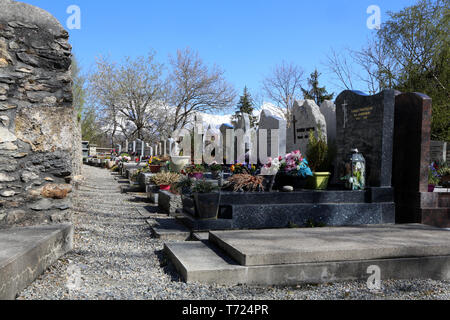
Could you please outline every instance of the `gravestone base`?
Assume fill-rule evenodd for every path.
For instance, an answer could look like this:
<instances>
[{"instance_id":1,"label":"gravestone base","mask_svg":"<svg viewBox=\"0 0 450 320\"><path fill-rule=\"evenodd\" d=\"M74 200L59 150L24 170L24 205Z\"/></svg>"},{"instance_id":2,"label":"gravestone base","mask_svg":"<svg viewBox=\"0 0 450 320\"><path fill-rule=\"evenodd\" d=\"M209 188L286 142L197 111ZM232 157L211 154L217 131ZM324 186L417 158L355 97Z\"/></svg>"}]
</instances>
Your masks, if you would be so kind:
<instances>
[{"instance_id":1,"label":"gravestone base","mask_svg":"<svg viewBox=\"0 0 450 320\"><path fill-rule=\"evenodd\" d=\"M183 208L185 215L180 218L185 225L195 231L252 229L283 228L291 226L305 226L312 223L316 225L335 226L344 226L390 224L395 224L395 207L392 188L370 188L364 191L322 191L308 190L289 193L238 193L226 192L222 193L219 215L217 220L196 220L193 213L193 200L183 197Z\"/></svg>"},{"instance_id":2,"label":"gravestone base","mask_svg":"<svg viewBox=\"0 0 450 320\"><path fill-rule=\"evenodd\" d=\"M443 228L450 228L450 194L446 193L426 192L414 193L403 192L405 193L397 193L396 198L396 222L401 224L408 223L421 223L427 225Z\"/></svg>"},{"instance_id":3,"label":"gravestone base","mask_svg":"<svg viewBox=\"0 0 450 320\"><path fill-rule=\"evenodd\" d=\"M148 198L152 204L158 204L158 199L159 195L160 187L155 185L150 184L146 186L147 199Z\"/></svg>"},{"instance_id":4,"label":"gravestone base","mask_svg":"<svg viewBox=\"0 0 450 320\"><path fill-rule=\"evenodd\" d=\"M161 211L166 214L174 216L177 214L177 210L181 209L182 207L182 200L180 195L175 195L168 191L159 191L158 198L158 206Z\"/></svg>"},{"instance_id":5,"label":"gravestone base","mask_svg":"<svg viewBox=\"0 0 450 320\"><path fill-rule=\"evenodd\" d=\"M381 280L396 279L423 279L450 280L450 232L421 225L384 225L373 226L302 229L281 229L242 231L228 231L210 232L207 240L192 242L165 243L164 251L182 277L187 282L198 282L206 284L236 285L240 284L255 285L297 285L303 283L331 283L350 280L368 280L368 267L376 265L381 269Z\"/></svg>"}]
</instances>

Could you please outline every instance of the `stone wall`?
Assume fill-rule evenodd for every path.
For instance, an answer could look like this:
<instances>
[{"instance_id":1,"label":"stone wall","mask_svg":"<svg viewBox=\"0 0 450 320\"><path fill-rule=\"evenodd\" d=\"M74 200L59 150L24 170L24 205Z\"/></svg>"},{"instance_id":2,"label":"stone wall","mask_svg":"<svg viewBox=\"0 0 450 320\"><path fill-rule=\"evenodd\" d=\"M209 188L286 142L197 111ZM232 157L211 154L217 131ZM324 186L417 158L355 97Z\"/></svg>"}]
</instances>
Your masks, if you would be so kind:
<instances>
[{"instance_id":1,"label":"stone wall","mask_svg":"<svg viewBox=\"0 0 450 320\"><path fill-rule=\"evenodd\" d=\"M70 220L70 209L71 180L73 176L74 143L77 132L75 114L72 106L71 47L68 42L68 34L56 19L46 11L30 5L10 0L0 0L0 227L15 225L26 225L66 221Z\"/></svg>"}]
</instances>

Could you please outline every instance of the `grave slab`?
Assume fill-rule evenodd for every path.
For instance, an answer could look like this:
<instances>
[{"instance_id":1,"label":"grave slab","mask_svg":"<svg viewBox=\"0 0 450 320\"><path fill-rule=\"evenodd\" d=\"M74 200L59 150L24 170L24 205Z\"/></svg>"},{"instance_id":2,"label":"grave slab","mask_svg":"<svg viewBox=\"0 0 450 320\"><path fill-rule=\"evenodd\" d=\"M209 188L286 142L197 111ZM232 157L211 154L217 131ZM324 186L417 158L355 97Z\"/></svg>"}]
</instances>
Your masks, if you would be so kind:
<instances>
[{"instance_id":1,"label":"grave slab","mask_svg":"<svg viewBox=\"0 0 450 320\"><path fill-rule=\"evenodd\" d=\"M0 230L0 300L13 300L16 296L19 293L29 285L50 266L63 255L72 249L73 243L73 227L69 224L62 225L40 226L35 227L19 228Z\"/></svg>"},{"instance_id":2,"label":"grave slab","mask_svg":"<svg viewBox=\"0 0 450 320\"><path fill-rule=\"evenodd\" d=\"M387 225L382 226L345 227L335 228L291 229L248 231L224 231L210 232L210 241L217 245L242 265L248 266L327 262L332 261L349 261L383 259L440 256L450 255L450 231L419 225Z\"/></svg>"},{"instance_id":3,"label":"grave slab","mask_svg":"<svg viewBox=\"0 0 450 320\"><path fill-rule=\"evenodd\" d=\"M204 241L199 242L166 243L164 250L184 280L189 283L194 282L199 282L204 284L233 285L245 284L250 285L280 285L285 286L302 284L325 283L354 280L368 280L368 267L375 265L382 269L381 280L394 279L423 279L450 280L450 256L442 256L407 258L348 261L341 261L276 265L254 266L241 266L212 245Z\"/></svg>"}]
</instances>

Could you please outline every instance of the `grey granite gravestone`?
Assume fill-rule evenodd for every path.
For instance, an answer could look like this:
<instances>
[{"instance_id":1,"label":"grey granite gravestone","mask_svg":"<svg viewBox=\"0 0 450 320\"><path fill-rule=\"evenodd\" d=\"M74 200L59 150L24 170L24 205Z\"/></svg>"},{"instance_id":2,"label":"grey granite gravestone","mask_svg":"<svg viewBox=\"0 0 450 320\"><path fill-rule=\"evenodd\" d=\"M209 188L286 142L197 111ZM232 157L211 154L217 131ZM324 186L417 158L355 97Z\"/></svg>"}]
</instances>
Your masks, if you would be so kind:
<instances>
[{"instance_id":1,"label":"grey granite gravestone","mask_svg":"<svg viewBox=\"0 0 450 320\"><path fill-rule=\"evenodd\" d=\"M303 102L295 101L293 109L293 119L291 120L290 127L287 132L287 151L288 153L293 151L300 150L302 154L306 154L309 140L309 137L311 130L317 137L320 129L323 136L327 137L327 129L324 115L320 111L320 109L313 100L306 100Z\"/></svg>"},{"instance_id":2,"label":"grey granite gravestone","mask_svg":"<svg viewBox=\"0 0 450 320\"><path fill-rule=\"evenodd\" d=\"M392 176L392 159L393 147L395 90L393 90L386 90L376 95L370 96L358 91L345 91L340 94L336 100L337 134L337 157L338 175L342 178L345 174L345 162L351 150L357 148L364 156L366 160L366 179L368 187L390 187Z\"/></svg>"},{"instance_id":3,"label":"grey granite gravestone","mask_svg":"<svg viewBox=\"0 0 450 320\"><path fill-rule=\"evenodd\" d=\"M277 117L274 113L267 109L264 109L260 115L259 130L263 129L267 130L267 150L269 157L272 153L272 144L271 146L272 138L272 134L271 130L278 130L278 156L286 156L286 134L287 124L286 120Z\"/></svg>"},{"instance_id":4,"label":"grey granite gravestone","mask_svg":"<svg viewBox=\"0 0 450 320\"><path fill-rule=\"evenodd\" d=\"M320 107L320 112L324 115L326 123L327 129L327 140L328 144L331 144L336 141L336 105L331 101L326 100L322 103Z\"/></svg>"}]
</instances>

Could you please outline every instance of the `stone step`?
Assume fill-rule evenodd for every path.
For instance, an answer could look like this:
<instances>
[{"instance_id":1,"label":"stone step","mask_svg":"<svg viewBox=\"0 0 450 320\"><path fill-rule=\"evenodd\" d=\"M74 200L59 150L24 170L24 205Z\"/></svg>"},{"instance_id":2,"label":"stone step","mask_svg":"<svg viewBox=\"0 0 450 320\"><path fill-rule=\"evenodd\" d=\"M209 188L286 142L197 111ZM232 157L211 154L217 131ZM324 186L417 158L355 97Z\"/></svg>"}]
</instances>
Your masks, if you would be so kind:
<instances>
[{"instance_id":1,"label":"stone step","mask_svg":"<svg viewBox=\"0 0 450 320\"><path fill-rule=\"evenodd\" d=\"M73 241L73 229L72 225L65 224L63 225L39 226L35 227L19 228L0 230L0 300L10 300L15 299L16 295L29 285L49 267L63 255L72 249Z\"/></svg>"},{"instance_id":2,"label":"stone step","mask_svg":"<svg viewBox=\"0 0 450 320\"><path fill-rule=\"evenodd\" d=\"M193 231L199 232L203 231L216 230L228 230L232 228L232 220L226 219L201 220L196 219L190 214L184 212L180 212L175 218L188 228Z\"/></svg>"},{"instance_id":3,"label":"stone step","mask_svg":"<svg viewBox=\"0 0 450 320\"><path fill-rule=\"evenodd\" d=\"M450 256L450 232L441 229L420 225L381 225L376 226L298 229L282 229L243 231L216 231L210 232L210 241L222 249L235 260L244 266L252 266L309 263L337 261L349 261L383 259L411 257Z\"/></svg>"},{"instance_id":4,"label":"stone step","mask_svg":"<svg viewBox=\"0 0 450 320\"><path fill-rule=\"evenodd\" d=\"M184 280L189 283L194 282L226 284L233 284L245 283L246 267L241 266L215 248L203 242L195 241L194 242L168 243L164 243L164 251L172 262Z\"/></svg>"},{"instance_id":5,"label":"stone step","mask_svg":"<svg viewBox=\"0 0 450 320\"><path fill-rule=\"evenodd\" d=\"M150 226L151 224L152 233L156 238L167 241L167 240L180 241L188 241L191 237L191 232L186 227L179 223L173 218L157 218L146 221Z\"/></svg>"},{"instance_id":6,"label":"stone step","mask_svg":"<svg viewBox=\"0 0 450 320\"><path fill-rule=\"evenodd\" d=\"M353 280L367 280L370 275L368 271L371 266L380 267L382 280L393 279L423 279L450 280L450 256L442 256L407 258L323 262L317 263L284 264L260 266L241 266L210 243L197 241L198 242L165 243L164 251L184 280L189 283L194 282L231 286L239 284L273 286L291 286L301 284L307 284L326 283Z\"/></svg>"}]
</instances>

